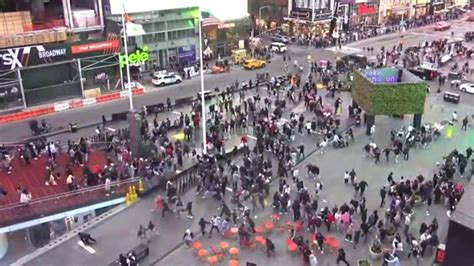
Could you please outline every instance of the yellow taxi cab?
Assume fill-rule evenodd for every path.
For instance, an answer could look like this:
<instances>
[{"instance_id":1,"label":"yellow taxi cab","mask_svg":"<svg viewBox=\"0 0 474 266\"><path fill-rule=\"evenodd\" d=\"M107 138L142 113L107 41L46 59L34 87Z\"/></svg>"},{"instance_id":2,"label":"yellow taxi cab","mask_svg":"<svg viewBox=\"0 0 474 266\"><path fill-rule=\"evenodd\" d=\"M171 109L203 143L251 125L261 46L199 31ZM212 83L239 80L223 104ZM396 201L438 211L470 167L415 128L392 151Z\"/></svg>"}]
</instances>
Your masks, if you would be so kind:
<instances>
[{"instance_id":1,"label":"yellow taxi cab","mask_svg":"<svg viewBox=\"0 0 474 266\"><path fill-rule=\"evenodd\" d=\"M254 59L249 59L244 61L243 66L245 69L249 69L251 70L253 69L265 67L266 63L265 61Z\"/></svg>"}]
</instances>

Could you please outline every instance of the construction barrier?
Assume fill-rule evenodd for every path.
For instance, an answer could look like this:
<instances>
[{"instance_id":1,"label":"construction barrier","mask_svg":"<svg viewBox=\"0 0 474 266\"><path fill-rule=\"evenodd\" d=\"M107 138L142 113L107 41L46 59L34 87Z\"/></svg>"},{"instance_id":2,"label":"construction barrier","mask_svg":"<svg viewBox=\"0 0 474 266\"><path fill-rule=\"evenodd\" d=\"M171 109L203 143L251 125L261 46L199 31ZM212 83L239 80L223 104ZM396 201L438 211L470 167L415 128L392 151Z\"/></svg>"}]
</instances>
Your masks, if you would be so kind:
<instances>
[{"instance_id":1,"label":"construction barrier","mask_svg":"<svg viewBox=\"0 0 474 266\"><path fill-rule=\"evenodd\" d=\"M95 97L78 100L73 100L64 102L59 102L55 103L50 106L40 107L27 110L11 114L0 115L0 123L7 123L17 121L24 120L57 112L60 112L83 107L92 105L94 104L107 102L117 100L123 98L128 97L130 91L123 91L121 92L114 92L107 94L102 95ZM140 95L145 93L145 88L136 88L132 90L132 95Z\"/></svg>"}]
</instances>

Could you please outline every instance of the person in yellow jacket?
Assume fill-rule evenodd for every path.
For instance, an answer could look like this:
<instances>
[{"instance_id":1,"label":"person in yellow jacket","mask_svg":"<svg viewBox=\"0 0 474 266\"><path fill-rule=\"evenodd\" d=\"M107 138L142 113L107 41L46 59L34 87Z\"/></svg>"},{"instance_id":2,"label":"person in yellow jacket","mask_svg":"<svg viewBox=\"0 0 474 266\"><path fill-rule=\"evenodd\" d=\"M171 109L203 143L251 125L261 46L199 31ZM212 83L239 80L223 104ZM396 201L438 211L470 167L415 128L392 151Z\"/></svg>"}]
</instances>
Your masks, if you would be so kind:
<instances>
[{"instance_id":1,"label":"person in yellow jacket","mask_svg":"<svg viewBox=\"0 0 474 266\"><path fill-rule=\"evenodd\" d=\"M446 134L446 138L449 139L451 139L453 136L454 132L454 128L453 123L450 122L447 128Z\"/></svg>"}]
</instances>

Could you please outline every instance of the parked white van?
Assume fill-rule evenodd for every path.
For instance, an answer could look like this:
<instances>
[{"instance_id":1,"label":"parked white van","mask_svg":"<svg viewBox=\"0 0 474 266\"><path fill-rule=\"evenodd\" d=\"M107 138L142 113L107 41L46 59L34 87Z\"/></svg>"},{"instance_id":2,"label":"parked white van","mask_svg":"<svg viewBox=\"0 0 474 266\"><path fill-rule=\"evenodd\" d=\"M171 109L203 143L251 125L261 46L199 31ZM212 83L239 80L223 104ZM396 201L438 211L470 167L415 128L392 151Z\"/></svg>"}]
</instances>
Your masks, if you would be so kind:
<instances>
[{"instance_id":1,"label":"parked white van","mask_svg":"<svg viewBox=\"0 0 474 266\"><path fill-rule=\"evenodd\" d=\"M285 44L284 43L274 42L270 44L270 49L275 52L278 53L283 53L287 51L287 48Z\"/></svg>"}]
</instances>

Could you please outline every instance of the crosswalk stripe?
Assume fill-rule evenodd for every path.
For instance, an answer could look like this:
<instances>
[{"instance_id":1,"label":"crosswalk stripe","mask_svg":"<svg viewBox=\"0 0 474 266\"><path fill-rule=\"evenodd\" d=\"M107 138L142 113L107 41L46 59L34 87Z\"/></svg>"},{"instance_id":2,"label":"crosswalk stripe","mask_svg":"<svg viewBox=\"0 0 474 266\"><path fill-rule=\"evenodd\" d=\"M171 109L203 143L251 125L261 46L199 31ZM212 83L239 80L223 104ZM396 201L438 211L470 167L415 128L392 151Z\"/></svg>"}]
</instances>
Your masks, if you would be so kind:
<instances>
[{"instance_id":1,"label":"crosswalk stripe","mask_svg":"<svg viewBox=\"0 0 474 266\"><path fill-rule=\"evenodd\" d=\"M83 248L91 254L95 254L96 252L96 250L89 246L85 245L82 241L78 241L77 245L78 244L81 247Z\"/></svg>"}]
</instances>

